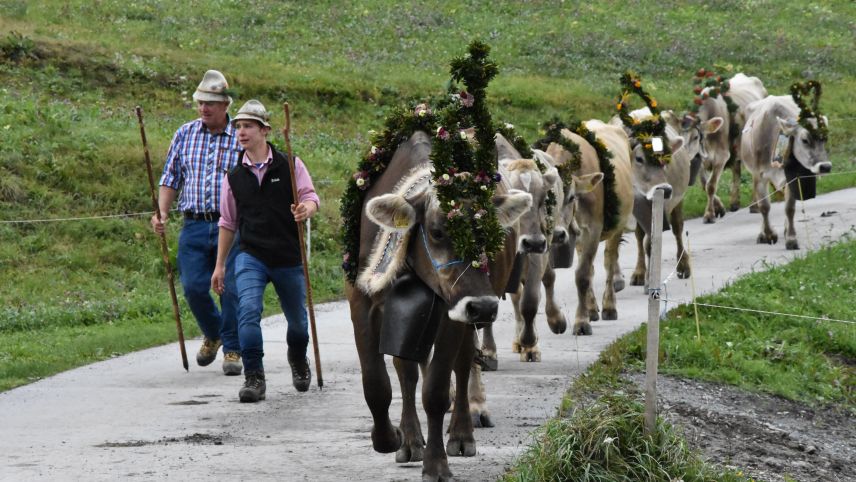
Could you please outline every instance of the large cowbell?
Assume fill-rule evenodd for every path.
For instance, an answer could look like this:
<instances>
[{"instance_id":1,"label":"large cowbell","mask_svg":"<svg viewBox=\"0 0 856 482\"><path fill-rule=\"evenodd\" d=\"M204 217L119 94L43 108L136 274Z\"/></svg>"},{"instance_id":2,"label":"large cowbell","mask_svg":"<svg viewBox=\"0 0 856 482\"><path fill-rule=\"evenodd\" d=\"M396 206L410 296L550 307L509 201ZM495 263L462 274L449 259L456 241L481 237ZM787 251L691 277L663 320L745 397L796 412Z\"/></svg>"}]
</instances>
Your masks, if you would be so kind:
<instances>
[{"instance_id":1,"label":"large cowbell","mask_svg":"<svg viewBox=\"0 0 856 482\"><path fill-rule=\"evenodd\" d=\"M380 353L418 362L423 362L427 359L434 341L443 311L448 309L446 303L440 298L413 273L405 272L397 278L386 294L383 313L379 345Z\"/></svg>"},{"instance_id":2,"label":"large cowbell","mask_svg":"<svg viewBox=\"0 0 856 482\"><path fill-rule=\"evenodd\" d=\"M801 164L796 158L793 153L793 146L794 140L792 136L788 140L788 147L782 155L785 159L784 166L785 175L789 188L794 190L796 199L801 200L808 200L816 197L816 191L817 177L812 171ZM779 154L778 144L774 155L774 159Z\"/></svg>"}]
</instances>

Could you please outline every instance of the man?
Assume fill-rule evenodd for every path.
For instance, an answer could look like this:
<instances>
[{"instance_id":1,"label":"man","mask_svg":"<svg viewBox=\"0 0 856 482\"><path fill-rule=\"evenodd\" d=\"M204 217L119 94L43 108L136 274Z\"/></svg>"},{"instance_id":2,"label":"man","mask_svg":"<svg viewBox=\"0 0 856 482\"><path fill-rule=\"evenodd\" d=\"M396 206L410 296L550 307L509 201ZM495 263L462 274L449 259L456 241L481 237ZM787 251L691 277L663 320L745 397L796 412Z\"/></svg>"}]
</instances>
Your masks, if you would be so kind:
<instances>
[{"instance_id":1,"label":"man","mask_svg":"<svg viewBox=\"0 0 856 482\"><path fill-rule=\"evenodd\" d=\"M218 348L222 345L224 356L222 369L225 375L240 375L242 370L239 341L237 335L237 293L234 281L234 260L237 250L233 249L226 263L226 289L220 293L221 309L219 310L209 291L218 249L218 227L221 185L224 175L237 164L240 152L239 146L227 112L232 100L227 93L228 84L223 74L215 70L208 70L194 93L199 118L180 127L174 136L168 152L160 184L158 202L161 220L153 215L151 222L153 230L159 234L164 232L170 209L180 190L179 209L185 220L179 237L177 263L185 296L204 337L197 356L198 365L207 366L216 359Z\"/></svg>"},{"instance_id":2,"label":"man","mask_svg":"<svg viewBox=\"0 0 856 482\"><path fill-rule=\"evenodd\" d=\"M249 100L239 111L233 120L239 143L244 149L239 165L230 171L223 181L220 210L219 246L216 266L211 281L212 288L219 293L229 289L224 282L228 268L225 264L229 247L238 232L240 249L235 262L236 283L239 295L238 333L245 367L245 382L239 393L240 402L255 402L265 399L266 384L262 359L264 355L262 332L260 324L263 307L263 296L268 281L273 283L287 321L287 356L292 372L293 385L300 392L307 391L311 382L311 373L306 353L309 340L305 284L298 234L298 223L308 219L317 212L320 202L304 163L297 157L294 162L296 197L293 192L287 156L273 148L265 139L270 131L269 116L264 106L256 100Z\"/></svg>"}]
</instances>

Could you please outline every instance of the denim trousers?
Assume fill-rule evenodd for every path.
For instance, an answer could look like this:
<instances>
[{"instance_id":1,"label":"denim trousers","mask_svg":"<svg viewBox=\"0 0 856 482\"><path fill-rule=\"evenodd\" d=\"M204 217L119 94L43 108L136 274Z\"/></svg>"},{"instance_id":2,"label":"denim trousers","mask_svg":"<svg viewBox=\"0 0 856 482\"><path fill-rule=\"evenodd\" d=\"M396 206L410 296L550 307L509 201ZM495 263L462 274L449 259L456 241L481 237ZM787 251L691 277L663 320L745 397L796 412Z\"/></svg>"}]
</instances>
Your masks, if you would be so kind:
<instances>
[{"instance_id":1,"label":"denim trousers","mask_svg":"<svg viewBox=\"0 0 856 482\"><path fill-rule=\"evenodd\" d=\"M287 322L287 333L286 340L292 360L305 358L309 339L307 313L305 306L306 295L304 274L302 265L290 267L270 267L256 257L242 251L237 256L235 264L236 281L239 299L238 320L238 331L245 373L264 369L262 359L264 355L262 330L260 324L263 307L264 291L269 281L273 284Z\"/></svg>"},{"instance_id":2,"label":"denim trousers","mask_svg":"<svg viewBox=\"0 0 856 482\"><path fill-rule=\"evenodd\" d=\"M206 338L222 340L224 352L240 352L240 346L237 334L237 321L238 299L234 273L235 259L239 250L237 237L227 259L224 295L220 295L221 310L217 306L211 294L211 280L216 262L219 228L216 221L194 220L186 219L179 237L177 261L185 297L200 329Z\"/></svg>"}]
</instances>

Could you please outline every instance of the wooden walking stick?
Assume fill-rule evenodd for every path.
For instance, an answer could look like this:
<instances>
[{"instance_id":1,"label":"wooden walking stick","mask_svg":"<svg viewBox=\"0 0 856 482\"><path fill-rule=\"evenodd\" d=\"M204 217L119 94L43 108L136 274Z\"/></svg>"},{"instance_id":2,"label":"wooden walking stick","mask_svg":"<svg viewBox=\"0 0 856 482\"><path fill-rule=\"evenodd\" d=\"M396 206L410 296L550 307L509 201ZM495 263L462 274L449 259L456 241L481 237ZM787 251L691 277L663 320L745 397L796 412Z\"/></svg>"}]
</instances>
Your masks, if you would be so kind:
<instances>
[{"instance_id":1,"label":"wooden walking stick","mask_svg":"<svg viewBox=\"0 0 856 482\"><path fill-rule=\"evenodd\" d=\"M167 242L165 233L160 233L160 242L163 261L166 269L168 282L176 325L183 366L187 372L189 368L182 325L180 317L180 313L175 288L174 274L169 259ZM135 109L139 123L150 190L152 202L155 214L160 222L161 216L156 195L151 163L146 137L143 119L142 108L138 105Z\"/></svg>"},{"instance_id":2,"label":"wooden walking stick","mask_svg":"<svg viewBox=\"0 0 856 482\"><path fill-rule=\"evenodd\" d=\"M319 389L323 389L323 379L321 367L319 347L316 326L311 286L308 267L308 262L304 238L303 226L304 222L300 221L297 227L300 249L306 288L307 302L316 368L317 382ZM290 174L292 191L295 205L299 204L295 173L295 161L290 142L290 114L289 105L287 102L283 104L285 115L285 125L283 132L285 139L288 157L288 165Z\"/></svg>"}]
</instances>

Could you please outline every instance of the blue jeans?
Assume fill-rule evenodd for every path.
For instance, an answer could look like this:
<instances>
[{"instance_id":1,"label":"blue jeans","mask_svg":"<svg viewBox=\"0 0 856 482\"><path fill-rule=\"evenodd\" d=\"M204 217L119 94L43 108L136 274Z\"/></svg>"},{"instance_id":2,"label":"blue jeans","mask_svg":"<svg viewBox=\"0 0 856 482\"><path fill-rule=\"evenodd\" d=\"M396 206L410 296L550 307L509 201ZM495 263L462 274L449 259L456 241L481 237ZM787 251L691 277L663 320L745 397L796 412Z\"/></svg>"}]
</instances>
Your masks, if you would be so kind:
<instances>
[{"instance_id":1,"label":"blue jeans","mask_svg":"<svg viewBox=\"0 0 856 482\"><path fill-rule=\"evenodd\" d=\"M236 280L239 296L238 331L245 373L263 369L262 359L264 355L262 331L260 325L263 308L263 295L268 282L272 282L279 299L280 304L287 321L287 343L291 358L296 360L305 358L309 339L307 313L305 306L306 295L304 274L302 265L291 267L269 267L259 259L245 252L240 252L237 256L235 264Z\"/></svg>"},{"instance_id":2,"label":"blue jeans","mask_svg":"<svg viewBox=\"0 0 856 482\"><path fill-rule=\"evenodd\" d=\"M186 299L201 331L205 337L213 340L220 339L223 344L223 352L241 352L237 334L237 318L238 300L234 274L235 258L239 250L237 237L227 259L224 295L220 296L222 311L220 311L210 293L211 279L216 262L219 229L217 223L202 220L198 221L186 219L179 237L177 262Z\"/></svg>"}]
</instances>

